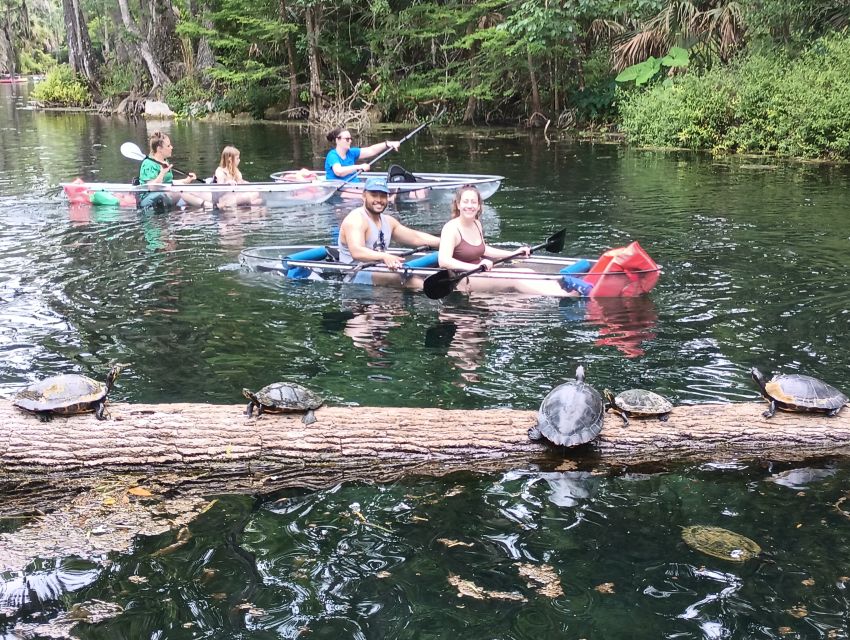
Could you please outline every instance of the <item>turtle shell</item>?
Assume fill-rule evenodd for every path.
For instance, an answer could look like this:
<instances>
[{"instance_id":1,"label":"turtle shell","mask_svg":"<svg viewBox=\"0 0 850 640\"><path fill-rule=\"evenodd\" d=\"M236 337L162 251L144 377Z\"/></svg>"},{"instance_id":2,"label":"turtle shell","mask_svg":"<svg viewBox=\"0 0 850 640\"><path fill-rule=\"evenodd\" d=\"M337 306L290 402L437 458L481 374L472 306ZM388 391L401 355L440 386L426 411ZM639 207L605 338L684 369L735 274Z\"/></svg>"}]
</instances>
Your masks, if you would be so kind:
<instances>
[{"instance_id":1,"label":"turtle shell","mask_svg":"<svg viewBox=\"0 0 850 640\"><path fill-rule=\"evenodd\" d=\"M277 382L266 386L255 393L256 397L261 403L266 411L308 411L319 408L325 402L321 396L298 384L285 382Z\"/></svg>"},{"instance_id":2,"label":"turtle shell","mask_svg":"<svg viewBox=\"0 0 850 640\"><path fill-rule=\"evenodd\" d=\"M682 538L691 547L703 553L719 558L735 562L744 562L759 555L761 551L760 546L752 540L742 535L719 527L696 525L682 529Z\"/></svg>"},{"instance_id":3,"label":"turtle shell","mask_svg":"<svg viewBox=\"0 0 850 640\"><path fill-rule=\"evenodd\" d=\"M640 389L631 389L622 392L615 397L615 404L618 409L625 412L630 416L639 417L663 415L672 411L673 407L672 403L661 395L651 391Z\"/></svg>"},{"instance_id":4,"label":"turtle shell","mask_svg":"<svg viewBox=\"0 0 850 640\"><path fill-rule=\"evenodd\" d=\"M832 412L839 409L848 402L848 397L835 388L819 379L809 376L800 374L776 375L765 384L765 391L769 399L776 401L778 408L790 411Z\"/></svg>"},{"instance_id":5,"label":"turtle shell","mask_svg":"<svg viewBox=\"0 0 850 640\"><path fill-rule=\"evenodd\" d=\"M13 399L13 404L25 410L35 412L51 412L59 414L72 414L85 412L95 409L94 404L102 400L106 397L108 389L106 384L78 374L65 374L46 378L30 385L19 392Z\"/></svg>"},{"instance_id":6,"label":"turtle shell","mask_svg":"<svg viewBox=\"0 0 850 640\"><path fill-rule=\"evenodd\" d=\"M537 427L541 435L554 444L569 447L589 442L597 436L602 430L604 414L604 402L601 393L583 381L584 375L583 368L579 367L576 373L576 380L569 381L553 389L544 399L538 412Z\"/></svg>"}]
</instances>

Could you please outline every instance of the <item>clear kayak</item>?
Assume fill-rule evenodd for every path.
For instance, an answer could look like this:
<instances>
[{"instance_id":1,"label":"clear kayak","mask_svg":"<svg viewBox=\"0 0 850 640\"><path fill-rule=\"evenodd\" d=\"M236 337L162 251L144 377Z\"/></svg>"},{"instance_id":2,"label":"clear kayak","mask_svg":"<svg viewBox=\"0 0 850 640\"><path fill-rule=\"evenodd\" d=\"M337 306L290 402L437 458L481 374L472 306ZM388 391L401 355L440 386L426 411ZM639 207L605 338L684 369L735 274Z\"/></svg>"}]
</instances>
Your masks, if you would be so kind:
<instances>
[{"instance_id":1,"label":"clear kayak","mask_svg":"<svg viewBox=\"0 0 850 640\"><path fill-rule=\"evenodd\" d=\"M461 281L456 290L466 292L510 293L556 297L632 297L646 294L656 285L662 271L636 241L625 247L609 250L595 260L534 255L495 267L490 271L475 273ZM390 252L406 256L404 269L393 271L382 264L340 263L334 247L296 245L246 248L240 254L240 264L247 270L276 273L289 279L345 282L422 290L424 279L440 271L435 251L417 251L411 254L401 249L391 249Z\"/></svg>"},{"instance_id":2,"label":"clear kayak","mask_svg":"<svg viewBox=\"0 0 850 640\"><path fill-rule=\"evenodd\" d=\"M391 195L395 194L398 199L405 200L443 199L450 200L458 188L465 185L475 185L485 201L498 191L505 177L497 175L471 174L422 173L417 172L391 173L392 166L388 172L363 172L357 175L357 179L349 181L316 179L312 184L334 184L342 196L360 196L366 180L373 177L386 178ZM304 172L304 170L275 172L270 176L274 181L285 183L303 181L305 175L323 176L325 172Z\"/></svg>"},{"instance_id":3,"label":"clear kayak","mask_svg":"<svg viewBox=\"0 0 850 640\"><path fill-rule=\"evenodd\" d=\"M209 194L213 201L218 201L226 194L254 195L263 205L277 207L300 206L325 202L336 192L337 187L331 183L289 183L269 182L240 184L236 185L197 183L176 185L158 184L135 185L127 183L106 183L86 182L78 179L73 182L60 184L72 204L88 203L98 205L109 205L136 208L143 197L152 193L175 194L175 199L179 199L178 192L201 194Z\"/></svg>"}]
</instances>

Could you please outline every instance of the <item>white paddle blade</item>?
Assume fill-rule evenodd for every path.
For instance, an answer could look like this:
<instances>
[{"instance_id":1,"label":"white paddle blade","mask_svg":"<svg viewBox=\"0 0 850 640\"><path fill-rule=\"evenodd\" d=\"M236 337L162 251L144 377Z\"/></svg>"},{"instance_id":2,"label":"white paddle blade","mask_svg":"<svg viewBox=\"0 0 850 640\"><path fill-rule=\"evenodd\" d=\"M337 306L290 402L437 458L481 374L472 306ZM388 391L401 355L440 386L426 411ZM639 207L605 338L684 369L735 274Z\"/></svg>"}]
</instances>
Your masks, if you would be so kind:
<instances>
[{"instance_id":1,"label":"white paddle blade","mask_svg":"<svg viewBox=\"0 0 850 640\"><path fill-rule=\"evenodd\" d=\"M137 145L131 142L126 142L121 145L120 150L121 153L124 157L135 160L140 161L144 160L146 156Z\"/></svg>"}]
</instances>

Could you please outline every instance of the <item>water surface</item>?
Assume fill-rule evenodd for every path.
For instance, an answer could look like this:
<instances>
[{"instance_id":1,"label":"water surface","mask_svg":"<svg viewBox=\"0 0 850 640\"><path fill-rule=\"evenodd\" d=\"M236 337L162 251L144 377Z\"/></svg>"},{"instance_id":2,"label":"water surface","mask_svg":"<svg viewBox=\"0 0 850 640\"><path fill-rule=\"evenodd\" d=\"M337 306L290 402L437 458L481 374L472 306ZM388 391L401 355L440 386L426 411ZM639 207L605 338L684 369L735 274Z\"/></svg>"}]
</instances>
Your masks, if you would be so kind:
<instances>
[{"instance_id":1,"label":"water surface","mask_svg":"<svg viewBox=\"0 0 850 640\"><path fill-rule=\"evenodd\" d=\"M47 374L77 372L103 379L112 360L131 364L110 397L129 402L241 402L241 390L283 378L308 384L336 404L462 408L536 408L544 394L584 364L591 384L619 389L648 385L679 403L755 401L749 369L808 373L850 390L847 345L848 223L844 167L768 162L547 141L524 131L422 132L393 159L412 170L503 174L508 179L483 212L489 241L539 243L559 227L568 227L567 255L592 257L636 239L665 269L657 288L646 299L587 301L454 295L441 303L407 292L287 281L238 269L238 253L244 246L329 242L349 204L222 213L192 211L150 216L115 208L68 207L57 185L74 177L123 182L137 169L117 151L127 139L143 146L148 131L162 125L82 114L38 113L27 110L24 88L2 86L0 98L0 395L5 397ZM119 603L126 611L111 621L74 632L85 638L391 638L630 638L729 638L846 637L849 522L842 507L850 473L846 467L816 468L802 484L769 482L788 469L759 465L717 468L710 465L645 475L519 470L503 475L414 478L389 486L350 485L265 499L225 496L193 526L190 543L164 556L151 555L174 542L174 534L138 541L137 549L109 563L52 557L29 569L34 604L0 627L0 634L93 597ZM167 124L179 168L210 174L225 143L241 147L245 177L258 180L284 168L321 165L324 139L298 126L183 122ZM765 556L740 566L694 552L680 540L681 527L693 524L721 525L757 540ZM393 210L404 223L436 234L448 216L447 206L411 202ZM558 575L565 595L548 599L519 577L517 563L550 565ZM451 575L491 590L518 593L526 602L458 598Z\"/></svg>"}]
</instances>

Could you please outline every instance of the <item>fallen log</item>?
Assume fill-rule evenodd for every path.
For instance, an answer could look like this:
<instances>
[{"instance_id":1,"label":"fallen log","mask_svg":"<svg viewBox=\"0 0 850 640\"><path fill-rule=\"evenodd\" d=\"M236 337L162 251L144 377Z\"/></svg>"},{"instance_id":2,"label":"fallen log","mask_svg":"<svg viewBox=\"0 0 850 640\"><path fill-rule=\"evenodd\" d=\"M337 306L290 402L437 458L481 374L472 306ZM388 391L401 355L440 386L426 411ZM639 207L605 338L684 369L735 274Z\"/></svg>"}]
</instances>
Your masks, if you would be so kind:
<instances>
[{"instance_id":1,"label":"fallen log","mask_svg":"<svg viewBox=\"0 0 850 640\"><path fill-rule=\"evenodd\" d=\"M534 465L557 465L567 459L589 466L615 467L680 462L768 459L786 462L850 454L850 409L833 418L815 414L779 413L770 420L763 418L764 403L708 404L675 407L668 421L634 419L627 429L617 415L607 414L601 435L591 444L567 450L529 441L526 430L536 423L536 412L502 409L469 411L413 408L324 407L316 411L317 422L304 426L298 414L267 414L260 418L246 418L243 405L167 404L148 405L114 404L109 407L110 419L98 422L91 414L56 418L46 423L5 403L0 410L0 476L6 483L39 481L51 478L101 478L105 474L179 474L182 479L234 492L263 492L291 487L322 488L346 481L390 482L406 474L441 475L459 470L488 471Z\"/></svg>"}]
</instances>

